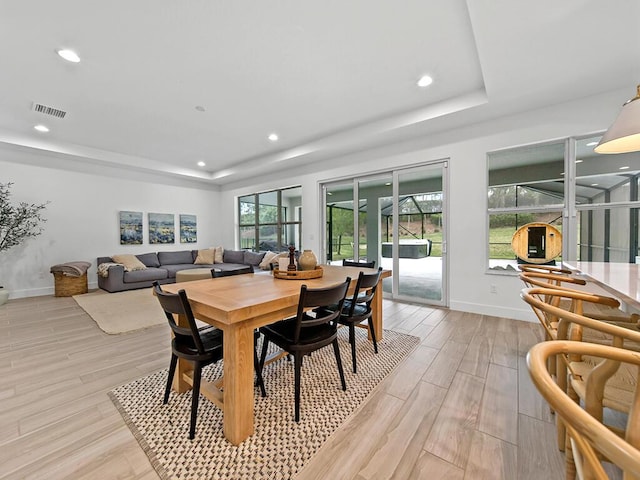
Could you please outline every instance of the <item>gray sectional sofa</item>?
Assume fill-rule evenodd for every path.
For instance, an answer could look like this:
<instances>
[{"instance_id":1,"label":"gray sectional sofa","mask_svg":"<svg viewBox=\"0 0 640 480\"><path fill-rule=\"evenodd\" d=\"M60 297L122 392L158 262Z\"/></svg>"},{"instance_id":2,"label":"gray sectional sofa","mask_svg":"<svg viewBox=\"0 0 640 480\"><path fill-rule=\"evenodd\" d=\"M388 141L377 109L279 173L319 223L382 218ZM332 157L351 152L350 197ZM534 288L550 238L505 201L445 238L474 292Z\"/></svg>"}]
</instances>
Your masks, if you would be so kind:
<instances>
[{"instance_id":1,"label":"gray sectional sofa","mask_svg":"<svg viewBox=\"0 0 640 480\"><path fill-rule=\"evenodd\" d=\"M236 270L251 265L256 271L265 254L250 251L236 250L225 250L223 254L223 263L218 263L207 265L194 263L198 255L198 250L182 250L184 251L155 252L135 255L147 268L143 270L126 271L122 265L113 265L108 268L108 276L104 277L98 274L98 287L111 293L122 291L143 288L152 286L153 282L157 280L160 284L175 283L176 271L198 268L209 268L221 270ZM111 257L97 257L97 265L114 262Z\"/></svg>"}]
</instances>

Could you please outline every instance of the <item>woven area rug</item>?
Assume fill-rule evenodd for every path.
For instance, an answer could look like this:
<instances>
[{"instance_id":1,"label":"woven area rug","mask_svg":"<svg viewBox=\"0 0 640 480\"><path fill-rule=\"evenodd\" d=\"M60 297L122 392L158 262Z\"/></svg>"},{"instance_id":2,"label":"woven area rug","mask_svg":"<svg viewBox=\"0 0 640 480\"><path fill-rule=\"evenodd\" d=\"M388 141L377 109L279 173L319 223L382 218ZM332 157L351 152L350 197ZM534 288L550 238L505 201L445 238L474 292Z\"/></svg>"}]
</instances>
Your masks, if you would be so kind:
<instances>
[{"instance_id":1,"label":"woven area rug","mask_svg":"<svg viewBox=\"0 0 640 480\"><path fill-rule=\"evenodd\" d=\"M256 387L255 394L255 433L239 446L234 446L225 440L222 431L222 412L204 397L200 398L196 436L192 442L188 439L191 393L180 394L172 393L168 405L161 404L167 370L161 371L115 389L108 393L161 478L172 479L286 480L292 478L326 441L365 400L371 392L420 342L417 337L385 330L384 339L379 344L379 353L374 355L372 346L366 339L366 329L356 329L358 374L352 374L348 329L342 327L339 332L340 349L348 388L342 392L332 347L325 348L304 359L302 371L301 400L301 418L299 423L294 422L293 362L282 359L265 367L263 374L268 397L262 399ZM220 363L206 368L204 376L213 380L221 375L222 367Z\"/></svg>"},{"instance_id":2,"label":"woven area rug","mask_svg":"<svg viewBox=\"0 0 640 480\"><path fill-rule=\"evenodd\" d=\"M160 324L167 324L166 317L157 299L153 294L151 287L130 291L110 293L100 289L89 293L72 296L78 305L95 321L100 329L109 334L120 334Z\"/></svg>"}]
</instances>

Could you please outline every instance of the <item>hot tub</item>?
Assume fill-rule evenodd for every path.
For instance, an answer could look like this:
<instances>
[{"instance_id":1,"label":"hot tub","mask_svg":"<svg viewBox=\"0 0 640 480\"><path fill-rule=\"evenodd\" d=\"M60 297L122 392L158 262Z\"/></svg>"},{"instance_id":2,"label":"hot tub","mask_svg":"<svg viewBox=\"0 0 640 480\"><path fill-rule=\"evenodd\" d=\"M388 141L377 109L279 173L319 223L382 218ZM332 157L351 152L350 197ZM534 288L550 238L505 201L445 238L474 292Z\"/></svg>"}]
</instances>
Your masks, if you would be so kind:
<instances>
[{"instance_id":1,"label":"hot tub","mask_svg":"<svg viewBox=\"0 0 640 480\"><path fill-rule=\"evenodd\" d=\"M423 258L429 256L431 252L432 241L427 239L401 239L399 242L399 258ZM382 242L382 257L388 258L392 257L392 242Z\"/></svg>"}]
</instances>

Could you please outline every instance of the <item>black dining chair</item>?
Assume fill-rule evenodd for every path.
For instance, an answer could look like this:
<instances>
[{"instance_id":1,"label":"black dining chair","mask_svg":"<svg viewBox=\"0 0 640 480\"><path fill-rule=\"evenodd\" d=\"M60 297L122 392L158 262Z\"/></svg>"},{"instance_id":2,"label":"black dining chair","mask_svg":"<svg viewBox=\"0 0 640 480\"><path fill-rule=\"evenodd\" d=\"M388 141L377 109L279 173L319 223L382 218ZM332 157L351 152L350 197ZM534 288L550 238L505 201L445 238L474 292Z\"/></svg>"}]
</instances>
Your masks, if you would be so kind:
<instances>
[{"instance_id":1,"label":"black dining chair","mask_svg":"<svg viewBox=\"0 0 640 480\"><path fill-rule=\"evenodd\" d=\"M182 289L176 294L169 293L162 290L158 282L153 282L154 291L164 311L173 334L171 345L171 359L163 403L167 405L177 364L178 357L193 363L193 373L191 419L189 434L189 438L193 439L195 434L202 368L210 364L216 363L223 358L223 332L216 328L210 328L198 329L186 292ZM176 323L174 315L182 315L187 320L188 326L181 326Z\"/></svg>"},{"instance_id":2,"label":"black dining chair","mask_svg":"<svg viewBox=\"0 0 640 480\"><path fill-rule=\"evenodd\" d=\"M233 270L219 270L214 267L211 272L213 278L217 278L229 276L254 273L253 267L251 265L247 265L240 268Z\"/></svg>"},{"instance_id":3,"label":"black dining chair","mask_svg":"<svg viewBox=\"0 0 640 480\"><path fill-rule=\"evenodd\" d=\"M350 261L350 260L343 259L342 264L344 266L348 266L364 268L375 268L376 261L375 260L367 262Z\"/></svg>"},{"instance_id":4,"label":"black dining chair","mask_svg":"<svg viewBox=\"0 0 640 480\"><path fill-rule=\"evenodd\" d=\"M260 361L260 369L264 367L269 342L273 343L294 357L295 422L299 422L300 416L300 391L302 359L305 355L325 347L331 344L333 347L341 383L342 391L346 390L346 385L337 338L337 325L336 321L343 304L351 279L347 278L344 282L332 287L314 289L310 289L305 285L301 286L297 312L296 316L267 326L261 327L260 332L264 335L264 339ZM323 307L335 304L340 308L336 312Z\"/></svg>"},{"instance_id":5,"label":"black dining chair","mask_svg":"<svg viewBox=\"0 0 640 480\"><path fill-rule=\"evenodd\" d=\"M381 276L382 268L380 267L376 273L368 274L361 271L358 278L353 296L346 299L342 308L341 313L337 320L341 324L349 327L349 340L351 347L353 373L357 373L356 349L355 334L355 326L367 320L372 342L374 347L374 353L378 353L376 334L373 324L372 313L372 302ZM332 309L338 309L335 305Z\"/></svg>"}]
</instances>

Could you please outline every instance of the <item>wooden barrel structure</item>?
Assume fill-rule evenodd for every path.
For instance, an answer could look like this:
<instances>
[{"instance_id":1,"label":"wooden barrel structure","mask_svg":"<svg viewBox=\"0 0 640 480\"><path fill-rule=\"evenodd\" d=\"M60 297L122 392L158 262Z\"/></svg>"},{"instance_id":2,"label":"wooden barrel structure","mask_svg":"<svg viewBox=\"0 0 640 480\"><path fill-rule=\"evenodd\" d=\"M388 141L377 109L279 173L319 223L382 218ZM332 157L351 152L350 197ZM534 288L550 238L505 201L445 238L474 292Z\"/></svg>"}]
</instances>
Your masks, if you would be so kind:
<instances>
[{"instance_id":1,"label":"wooden barrel structure","mask_svg":"<svg viewBox=\"0 0 640 480\"><path fill-rule=\"evenodd\" d=\"M549 224L545 223L532 222L524 225L517 230L513 235L511 244L514 252L519 259L525 263L540 264L548 263L552 261L561 254L562 248L562 234L557 228Z\"/></svg>"}]
</instances>

